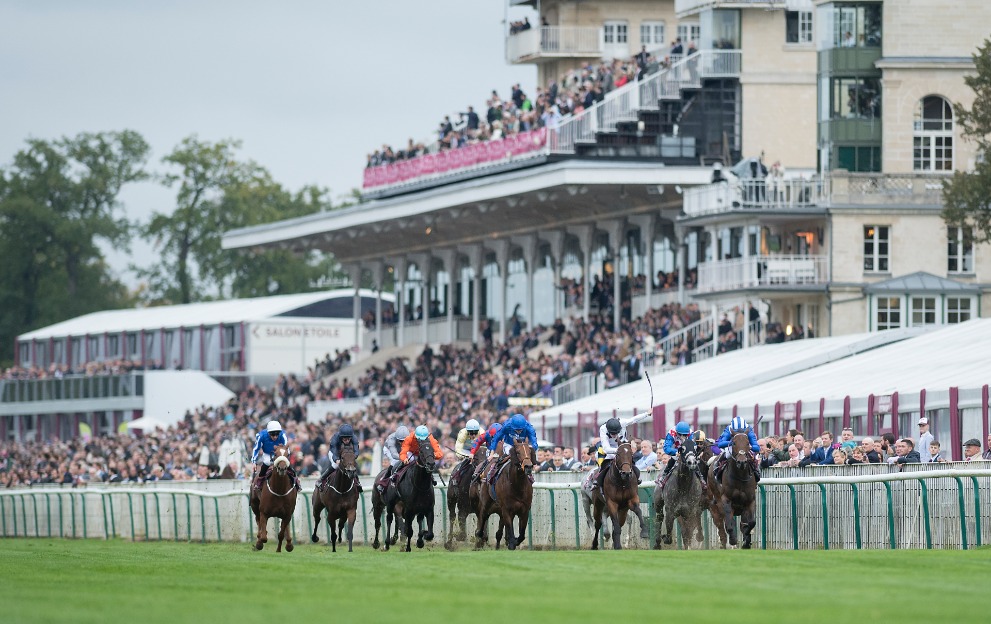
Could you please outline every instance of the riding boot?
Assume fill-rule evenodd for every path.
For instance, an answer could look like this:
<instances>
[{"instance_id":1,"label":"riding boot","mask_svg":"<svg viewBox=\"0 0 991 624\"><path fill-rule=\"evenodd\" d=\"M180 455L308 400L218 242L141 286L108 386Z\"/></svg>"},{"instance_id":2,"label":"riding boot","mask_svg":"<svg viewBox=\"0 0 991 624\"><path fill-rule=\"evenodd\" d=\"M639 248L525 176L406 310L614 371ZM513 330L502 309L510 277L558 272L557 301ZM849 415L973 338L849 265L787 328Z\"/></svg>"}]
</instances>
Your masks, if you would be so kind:
<instances>
[{"instance_id":1,"label":"riding boot","mask_svg":"<svg viewBox=\"0 0 991 624\"><path fill-rule=\"evenodd\" d=\"M705 478L698 469L695 472L700 481L702 489L703 495L707 497L709 496L709 492L706 478Z\"/></svg>"},{"instance_id":2,"label":"riding boot","mask_svg":"<svg viewBox=\"0 0 991 624\"><path fill-rule=\"evenodd\" d=\"M318 488L322 490L325 484L326 484L327 480L334 469L330 464L321 474L318 480Z\"/></svg>"},{"instance_id":3,"label":"riding boot","mask_svg":"<svg viewBox=\"0 0 991 624\"><path fill-rule=\"evenodd\" d=\"M725 455L720 455L720 456L715 465L714 480L718 483L721 479L722 475L727 459Z\"/></svg>"},{"instance_id":4,"label":"riding boot","mask_svg":"<svg viewBox=\"0 0 991 624\"><path fill-rule=\"evenodd\" d=\"M600 491L602 491L604 487L604 480L605 474L609 466L613 461L609 459L605 459L600 466L598 474L596 475L597 481L597 485Z\"/></svg>"},{"instance_id":5,"label":"riding boot","mask_svg":"<svg viewBox=\"0 0 991 624\"><path fill-rule=\"evenodd\" d=\"M254 489L261 489L262 484L265 480L267 476L268 470L268 466L262 464L254 484Z\"/></svg>"},{"instance_id":6,"label":"riding boot","mask_svg":"<svg viewBox=\"0 0 991 624\"><path fill-rule=\"evenodd\" d=\"M675 465L675 458L671 457L673 458L669 458L668 462L662 474L659 482L659 486L663 489L663 488L671 474Z\"/></svg>"},{"instance_id":7,"label":"riding boot","mask_svg":"<svg viewBox=\"0 0 991 624\"><path fill-rule=\"evenodd\" d=\"M761 473L760 464L759 460L755 457L751 457L750 461L755 475L755 481L758 482L761 480Z\"/></svg>"}]
</instances>

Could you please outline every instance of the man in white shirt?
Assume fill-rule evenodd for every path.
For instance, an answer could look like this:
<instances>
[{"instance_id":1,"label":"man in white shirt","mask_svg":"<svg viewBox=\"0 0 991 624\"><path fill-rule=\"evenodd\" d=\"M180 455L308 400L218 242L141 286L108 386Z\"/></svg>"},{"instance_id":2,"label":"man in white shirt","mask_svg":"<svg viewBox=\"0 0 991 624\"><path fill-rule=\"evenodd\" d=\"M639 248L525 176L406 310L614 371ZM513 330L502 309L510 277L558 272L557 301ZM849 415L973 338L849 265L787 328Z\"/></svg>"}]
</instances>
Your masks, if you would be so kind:
<instances>
[{"instance_id":1,"label":"man in white shirt","mask_svg":"<svg viewBox=\"0 0 991 624\"><path fill-rule=\"evenodd\" d=\"M929 448L931 442L935 439L929 430L929 422L928 418L923 416L918 420L919 432L919 437L915 448L920 453L921 463L929 463L932 457Z\"/></svg>"}]
</instances>

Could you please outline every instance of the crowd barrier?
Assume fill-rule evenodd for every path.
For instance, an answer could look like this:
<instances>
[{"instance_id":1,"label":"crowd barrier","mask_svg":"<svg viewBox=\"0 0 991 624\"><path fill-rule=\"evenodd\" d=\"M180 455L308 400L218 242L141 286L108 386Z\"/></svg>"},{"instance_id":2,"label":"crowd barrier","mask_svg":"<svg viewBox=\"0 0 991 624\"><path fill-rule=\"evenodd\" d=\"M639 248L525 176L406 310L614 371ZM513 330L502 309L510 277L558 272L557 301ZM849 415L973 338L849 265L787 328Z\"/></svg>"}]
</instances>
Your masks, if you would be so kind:
<instances>
[{"instance_id":1,"label":"crowd barrier","mask_svg":"<svg viewBox=\"0 0 991 624\"><path fill-rule=\"evenodd\" d=\"M990 543L991 535L991 467L974 468L975 464L914 465L908 472L894 472L887 466L842 467L845 472L790 469L767 470L759 488L754 547L768 549L899 549L914 548L965 549ZM0 529L3 537L80 538L242 542L254 540L255 527L248 502L247 484L242 481L210 481L187 483L73 488L43 487L0 491ZM588 549L593 539L580 507L577 473L542 474L536 484L525 546L540 549ZM643 512L648 520L650 540L640 540L637 520L631 515L622 537L626 548L651 548L657 528L652 515L654 473L645 473L640 493ZM299 496L292 526L294 541L306 543L314 525L310 509L314 480L307 479ZM354 536L357 544L370 544L374 536L370 478L363 478L365 490L359 504ZM449 532L446 486L438 485L434 529L438 541L447 542ZM703 514L703 548L718 548L717 533L707 513ZM323 520L320 530L321 544L329 540L329 528ZM495 535L495 516L490 520L489 535ZM474 516L468 522L469 537L475 528Z\"/></svg>"}]
</instances>

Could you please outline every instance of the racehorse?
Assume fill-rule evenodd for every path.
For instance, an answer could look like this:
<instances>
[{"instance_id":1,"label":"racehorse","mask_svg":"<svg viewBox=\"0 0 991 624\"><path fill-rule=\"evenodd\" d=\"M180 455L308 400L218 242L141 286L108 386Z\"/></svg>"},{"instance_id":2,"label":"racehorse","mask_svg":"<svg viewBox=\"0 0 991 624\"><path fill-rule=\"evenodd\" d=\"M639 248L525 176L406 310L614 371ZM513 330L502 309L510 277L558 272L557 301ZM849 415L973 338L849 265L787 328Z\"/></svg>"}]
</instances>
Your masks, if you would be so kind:
<instances>
[{"instance_id":1,"label":"racehorse","mask_svg":"<svg viewBox=\"0 0 991 624\"><path fill-rule=\"evenodd\" d=\"M407 553L411 551L412 526L414 518L418 521L419 531L416 543L418 548L423 548L425 540L432 541L434 537L433 529L434 515L434 493L432 475L436 470L436 463L431 446L422 443L415 464L402 468L397 487L390 485L386 495L386 505L395 507L396 514L402 518L407 543L405 549ZM427 530L423 529L426 519Z\"/></svg>"},{"instance_id":2,"label":"racehorse","mask_svg":"<svg viewBox=\"0 0 991 624\"><path fill-rule=\"evenodd\" d=\"M289 530L296 503L297 494L294 478L290 471L289 450L283 445L274 447L272 467L262 488L256 491L252 486L250 504L255 517L257 528L256 550L261 550L268 540L267 523L270 518L280 518L281 522L278 538L277 552L281 552L284 540L286 544L286 551L291 553L294 548L291 532Z\"/></svg>"},{"instance_id":3,"label":"racehorse","mask_svg":"<svg viewBox=\"0 0 991 624\"><path fill-rule=\"evenodd\" d=\"M701 521L703 490L696 472L698 465L694 440L689 438L678 449L674 472L667 481L662 489L659 484L655 486L653 497L654 512L658 529L654 544L655 550L660 548L662 538L665 544L671 544L673 524L677 517L681 528L685 549L689 549L694 536L701 533Z\"/></svg>"},{"instance_id":4,"label":"racehorse","mask_svg":"<svg viewBox=\"0 0 991 624\"><path fill-rule=\"evenodd\" d=\"M349 444L342 447L339 465L321 489L319 484L315 486L312 499L313 531L311 537L313 543L319 542L317 532L322 511L327 510L327 522L330 528L332 552L336 552L336 544L342 541L346 522L347 526L348 551L353 552L353 532L359 496L357 485L357 470L356 457L353 449Z\"/></svg>"},{"instance_id":5,"label":"racehorse","mask_svg":"<svg viewBox=\"0 0 991 624\"><path fill-rule=\"evenodd\" d=\"M640 539L646 539L650 536L640 508L639 493L639 472L634 465L632 448L630 442L623 442L618 447L614 459L607 469L603 482L602 492L596 490L593 497L595 528L592 545L592 550L597 550L600 531L603 523L603 511L607 512L612 524L613 549L621 549L621 536L622 528L625 524L628 512L632 511L640 520L641 528Z\"/></svg>"},{"instance_id":6,"label":"racehorse","mask_svg":"<svg viewBox=\"0 0 991 624\"><path fill-rule=\"evenodd\" d=\"M497 534L496 549L499 549L499 533L506 530L506 542L508 550L515 550L517 546L524 538L533 496L532 474L533 466L531 448L525 439L516 438L509 452L509 463L491 481L478 489L478 527L475 532L476 540L476 547L480 547L487 541L486 528L488 518L493 513L498 513L500 518L500 530ZM514 518L519 524L519 536L514 533Z\"/></svg>"},{"instance_id":7,"label":"racehorse","mask_svg":"<svg viewBox=\"0 0 991 624\"><path fill-rule=\"evenodd\" d=\"M379 532L381 528L383 511L386 515L386 529L383 535L386 550L398 541L400 523L398 517L395 513L394 505L386 505L387 489L380 490L378 484L384 481L390 468L384 468L375 479L376 486L372 491L372 502L375 531L375 536L372 547L377 550L381 544L379 540ZM394 490L395 486L390 482L385 486ZM395 520L395 529L393 533L392 527Z\"/></svg>"},{"instance_id":8,"label":"racehorse","mask_svg":"<svg viewBox=\"0 0 991 624\"><path fill-rule=\"evenodd\" d=\"M735 516L741 516L740 529L742 533L744 550L751 547L751 532L756 524L755 513L757 485L753 468L750 463L750 442L747 433L735 433L732 438L732 453L719 480L715 478L715 469L711 467L708 476L708 484L713 500L710 511L719 533L721 545L725 548L728 534L730 546L735 548L738 542Z\"/></svg>"},{"instance_id":9,"label":"racehorse","mask_svg":"<svg viewBox=\"0 0 991 624\"><path fill-rule=\"evenodd\" d=\"M447 502L450 521L449 544L453 544L455 540L462 541L466 540L466 522L469 515L477 513L477 491L475 506L470 506L470 493L473 471L486 460L486 452L485 447L480 447L470 459L466 459L452 475L447 493ZM455 524L457 520L458 531L455 531Z\"/></svg>"}]
</instances>

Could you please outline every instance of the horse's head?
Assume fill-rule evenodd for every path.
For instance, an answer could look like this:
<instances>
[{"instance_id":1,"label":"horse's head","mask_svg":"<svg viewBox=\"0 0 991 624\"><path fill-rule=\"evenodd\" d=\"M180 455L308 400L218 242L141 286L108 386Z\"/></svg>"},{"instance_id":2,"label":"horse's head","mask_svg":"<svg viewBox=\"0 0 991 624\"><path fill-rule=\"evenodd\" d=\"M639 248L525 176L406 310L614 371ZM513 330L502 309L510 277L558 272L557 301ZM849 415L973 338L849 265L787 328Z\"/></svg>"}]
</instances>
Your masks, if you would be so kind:
<instances>
[{"instance_id":1,"label":"horse's head","mask_svg":"<svg viewBox=\"0 0 991 624\"><path fill-rule=\"evenodd\" d=\"M618 447L613 464L621 479L626 480L630 479L633 475L633 465L634 467L632 445L628 442L622 442Z\"/></svg>"},{"instance_id":2,"label":"horse's head","mask_svg":"<svg viewBox=\"0 0 991 624\"><path fill-rule=\"evenodd\" d=\"M353 479L357 473L357 467L356 456L353 447L350 445L346 445L342 447L340 460L338 465L338 469L343 472L348 479Z\"/></svg>"},{"instance_id":3,"label":"horse's head","mask_svg":"<svg viewBox=\"0 0 991 624\"><path fill-rule=\"evenodd\" d=\"M528 476L532 474L533 468L533 461L531 452L531 448L526 440L521 438L516 438L513 443L513 446L510 452L511 459L518 469L522 471Z\"/></svg>"},{"instance_id":4,"label":"horse's head","mask_svg":"<svg viewBox=\"0 0 991 624\"><path fill-rule=\"evenodd\" d=\"M744 431L733 435L732 440L732 458L741 466L749 461L749 453L751 449L749 437Z\"/></svg>"},{"instance_id":5,"label":"horse's head","mask_svg":"<svg viewBox=\"0 0 991 624\"><path fill-rule=\"evenodd\" d=\"M682 462L689 470L695 470L698 464L697 449L694 441L690 436L679 448L679 454Z\"/></svg>"},{"instance_id":6,"label":"horse's head","mask_svg":"<svg viewBox=\"0 0 991 624\"><path fill-rule=\"evenodd\" d=\"M288 448L283 445L277 445L273 451L273 460L272 465L275 472L281 476L285 476L290 465L289 452Z\"/></svg>"},{"instance_id":7,"label":"horse's head","mask_svg":"<svg viewBox=\"0 0 991 624\"><path fill-rule=\"evenodd\" d=\"M432 447L428 441L423 441L420 445L420 449L418 454L416 464L428 472L432 473L436 471L436 460L434 456Z\"/></svg>"}]
</instances>

